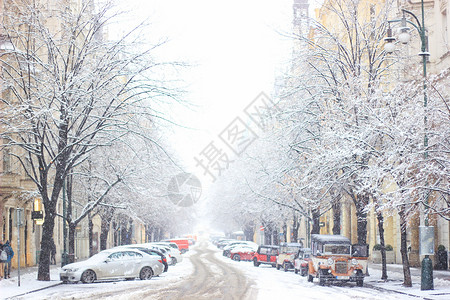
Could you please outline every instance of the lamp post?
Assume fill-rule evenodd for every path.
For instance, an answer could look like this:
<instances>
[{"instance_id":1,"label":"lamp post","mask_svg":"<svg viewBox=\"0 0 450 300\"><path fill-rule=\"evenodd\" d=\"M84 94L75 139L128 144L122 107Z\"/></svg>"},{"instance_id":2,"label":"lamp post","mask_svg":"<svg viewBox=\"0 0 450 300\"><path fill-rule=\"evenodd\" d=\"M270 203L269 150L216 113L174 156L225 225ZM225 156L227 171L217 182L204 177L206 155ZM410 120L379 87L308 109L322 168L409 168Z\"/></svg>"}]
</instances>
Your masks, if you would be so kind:
<instances>
[{"instance_id":1,"label":"lamp post","mask_svg":"<svg viewBox=\"0 0 450 300\"><path fill-rule=\"evenodd\" d=\"M397 40L393 36L390 24L399 22L401 23L400 32L397 39L403 44L407 44L410 39L409 29L406 24L409 24L416 28L419 34L421 41L421 51L418 55L422 57L423 71L423 92L424 98L423 102L424 110L424 139L423 143L424 147L424 155L425 161L428 157L427 114L427 67L427 61L430 54L427 48L427 40L425 22L424 1L422 0L421 4L422 22L420 22L417 16L408 10L402 9L403 15L400 20L396 20L388 21L389 25L386 38L385 51L391 54L395 49L394 41ZM428 255L434 255L434 234L433 227L429 227L428 212L428 206L426 206L425 211L424 222L425 226L420 226L420 254L425 256L422 261L421 278L421 290L430 290L434 289L433 284L433 273L432 262ZM406 19L406 14L410 15L415 19L416 24ZM427 191L424 196L424 203L428 204L429 199Z\"/></svg>"}]
</instances>

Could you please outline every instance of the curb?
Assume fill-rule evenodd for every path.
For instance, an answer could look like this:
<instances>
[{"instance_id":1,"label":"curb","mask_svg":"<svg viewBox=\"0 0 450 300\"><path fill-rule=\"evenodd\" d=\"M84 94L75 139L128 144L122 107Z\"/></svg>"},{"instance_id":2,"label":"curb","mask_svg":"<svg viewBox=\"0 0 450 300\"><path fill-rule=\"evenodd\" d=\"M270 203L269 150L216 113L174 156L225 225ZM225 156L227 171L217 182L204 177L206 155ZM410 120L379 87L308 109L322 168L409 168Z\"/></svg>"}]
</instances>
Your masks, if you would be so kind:
<instances>
[{"instance_id":1,"label":"curb","mask_svg":"<svg viewBox=\"0 0 450 300\"><path fill-rule=\"evenodd\" d=\"M63 282L60 282L44 287L33 290L20 294L16 295L6 298L4 299L14 299L14 298L23 296L36 292L40 291L57 286L63 284Z\"/></svg>"},{"instance_id":2,"label":"curb","mask_svg":"<svg viewBox=\"0 0 450 300\"><path fill-rule=\"evenodd\" d=\"M421 296L416 295L407 293L406 292L402 292L397 290L388 289L378 286L373 285L369 283L364 283L364 286L372 289L381 291L390 292L394 292L399 294L406 295L412 297L420 298L426 300L431 300L433 299L425 298L424 298Z\"/></svg>"}]
</instances>

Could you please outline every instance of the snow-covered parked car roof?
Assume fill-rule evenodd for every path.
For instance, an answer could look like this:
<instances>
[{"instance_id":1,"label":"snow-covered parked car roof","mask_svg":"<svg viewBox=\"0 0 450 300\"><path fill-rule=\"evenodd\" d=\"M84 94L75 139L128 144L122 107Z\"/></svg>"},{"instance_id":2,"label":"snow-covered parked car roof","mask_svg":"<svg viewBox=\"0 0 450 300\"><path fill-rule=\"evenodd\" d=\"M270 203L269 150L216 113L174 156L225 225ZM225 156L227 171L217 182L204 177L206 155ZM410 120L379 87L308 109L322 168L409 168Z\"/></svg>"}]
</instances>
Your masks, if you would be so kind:
<instances>
[{"instance_id":1,"label":"snow-covered parked car roof","mask_svg":"<svg viewBox=\"0 0 450 300\"><path fill-rule=\"evenodd\" d=\"M351 244L351 241L347 237L339 235L326 235L316 234L312 234L311 236L311 240L314 241L319 242L323 244Z\"/></svg>"}]
</instances>

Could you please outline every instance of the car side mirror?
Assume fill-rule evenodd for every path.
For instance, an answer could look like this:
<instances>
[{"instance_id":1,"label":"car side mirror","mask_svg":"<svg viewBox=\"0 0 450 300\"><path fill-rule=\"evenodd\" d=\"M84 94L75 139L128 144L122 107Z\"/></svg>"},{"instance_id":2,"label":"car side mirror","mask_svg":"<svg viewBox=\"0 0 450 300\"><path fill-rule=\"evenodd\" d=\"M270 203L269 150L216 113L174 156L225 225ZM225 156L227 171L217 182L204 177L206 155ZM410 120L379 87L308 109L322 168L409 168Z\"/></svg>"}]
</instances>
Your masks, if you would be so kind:
<instances>
[{"instance_id":1,"label":"car side mirror","mask_svg":"<svg viewBox=\"0 0 450 300\"><path fill-rule=\"evenodd\" d=\"M108 259L105 259L104 263L109 263L111 261L110 258L106 258Z\"/></svg>"}]
</instances>

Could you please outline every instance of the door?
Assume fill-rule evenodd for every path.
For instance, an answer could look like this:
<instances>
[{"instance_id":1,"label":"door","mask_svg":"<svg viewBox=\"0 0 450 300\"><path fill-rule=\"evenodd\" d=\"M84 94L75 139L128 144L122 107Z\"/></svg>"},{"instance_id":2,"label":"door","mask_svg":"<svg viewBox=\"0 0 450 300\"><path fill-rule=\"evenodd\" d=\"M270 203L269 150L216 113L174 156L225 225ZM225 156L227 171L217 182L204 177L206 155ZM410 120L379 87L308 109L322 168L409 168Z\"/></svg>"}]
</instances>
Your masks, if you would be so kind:
<instances>
[{"instance_id":1,"label":"door","mask_svg":"<svg viewBox=\"0 0 450 300\"><path fill-rule=\"evenodd\" d=\"M107 278L114 278L123 276L123 265L124 259L123 252L117 252L108 256L108 259L104 262L100 263L102 264L100 272L100 277L102 277L97 279ZM99 274L97 274L97 277L99 277Z\"/></svg>"},{"instance_id":2,"label":"door","mask_svg":"<svg viewBox=\"0 0 450 300\"><path fill-rule=\"evenodd\" d=\"M132 251L126 251L128 252L124 252L124 260L123 264L124 268L124 276L129 278L136 277L137 277L140 271L140 267L142 263L143 255L139 253Z\"/></svg>"},{"instance_id":3,"label":"door","mask_svg":"<svg viewBox=\"0 0 450 300\"><path fill-rule=\"evenodd\" d=\"M262 262L267 262L267 257L268 251L269 249L265 247L261 247L259 252L260 256L259 254L259 260Z\"/></svg>"}]
</instances>

